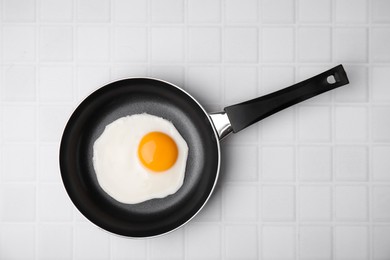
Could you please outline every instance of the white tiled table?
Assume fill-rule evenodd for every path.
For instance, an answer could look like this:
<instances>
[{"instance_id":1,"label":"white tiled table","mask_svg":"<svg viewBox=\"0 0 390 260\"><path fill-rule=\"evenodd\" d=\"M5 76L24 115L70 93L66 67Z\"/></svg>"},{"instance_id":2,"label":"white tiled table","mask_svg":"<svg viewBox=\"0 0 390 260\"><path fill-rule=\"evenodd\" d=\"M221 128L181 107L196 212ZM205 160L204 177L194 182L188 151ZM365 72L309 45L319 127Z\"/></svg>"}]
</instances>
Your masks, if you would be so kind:
<instances>
[{"instance_id":1,"label":"white tiled table","mask_svg":"<svg viewBox=\"0 0 390 260\"><path fill-rule=\"evenodd\" d=\"M278 260L301 259L313 260L334 259L357 260L390 258L390 0L44 0L1 0L0 81L0 259L266 259ZM68 198L61 183L58 165L58 146L64 124L72 111L87 94L108 82L125 77L144 76L158 77L181 86L194 95L210 111L218 111L227 105L277 90L339 64L344 63L351 84L284 111L224 141L222 170L216 191L202 212L186 226L168 235L151 239L132 240L109 234L96 227L79 214Z\"/></svg>"}]
</instances>

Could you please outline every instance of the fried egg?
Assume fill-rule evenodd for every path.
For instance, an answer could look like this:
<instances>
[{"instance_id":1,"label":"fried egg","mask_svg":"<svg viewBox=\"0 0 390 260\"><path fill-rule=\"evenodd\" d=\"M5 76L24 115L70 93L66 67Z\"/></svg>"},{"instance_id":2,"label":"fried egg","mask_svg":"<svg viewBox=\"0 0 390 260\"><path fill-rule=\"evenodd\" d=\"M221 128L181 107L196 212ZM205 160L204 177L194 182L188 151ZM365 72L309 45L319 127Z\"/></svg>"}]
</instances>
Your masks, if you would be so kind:
<instances>
[{"instance_id":1,"label":"fried egg","mask_svg":"<svg viewBox=\"0 0 390 260\"><path fill-rule=\"evenodd\" d=\"M93 146L93 164L99 185L109 195L117 201L128 204L134 204L139 203L156 198L163 198L177 192L183 184L188 153L188 147L186 142L175 127L171 122L163 118L144 113L120 118L107 125L102 133L95 142Z\"/></svg>"}]
</instances>

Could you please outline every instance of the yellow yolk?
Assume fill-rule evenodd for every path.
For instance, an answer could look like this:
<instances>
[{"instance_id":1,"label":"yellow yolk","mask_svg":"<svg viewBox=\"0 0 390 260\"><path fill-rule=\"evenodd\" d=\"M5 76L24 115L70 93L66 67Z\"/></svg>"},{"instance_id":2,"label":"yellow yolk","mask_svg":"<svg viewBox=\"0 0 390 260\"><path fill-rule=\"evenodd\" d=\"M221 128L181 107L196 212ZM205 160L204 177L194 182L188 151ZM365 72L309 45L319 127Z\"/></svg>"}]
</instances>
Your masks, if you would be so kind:
<instances>
[{"instance_id":1,"label":"yellow yolk","mask_svg":"<svg viewBox=\"0 0 390 260\"><path fill-rule=\"evenodd\" d=\"M176 144L174 140L169 136L161 132L150 132L143 137L138 147L138 155L141 162L145 167L153 171L158 172L167 170L172 167L175 163L177 159L178 155L178 149Z\"/></svg>"}]
</instances>

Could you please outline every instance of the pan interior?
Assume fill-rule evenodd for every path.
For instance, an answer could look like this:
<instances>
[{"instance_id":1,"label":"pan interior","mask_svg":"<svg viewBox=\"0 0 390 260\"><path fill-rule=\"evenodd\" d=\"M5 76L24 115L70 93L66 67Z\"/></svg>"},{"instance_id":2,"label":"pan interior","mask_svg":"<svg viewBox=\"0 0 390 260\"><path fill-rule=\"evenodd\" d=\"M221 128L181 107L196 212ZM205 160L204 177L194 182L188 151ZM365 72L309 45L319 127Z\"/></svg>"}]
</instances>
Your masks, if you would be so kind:
<instances>
[{"instance_id":1,"label":"pan interior","mask_svg":"<svg viewBox=\"0 0 390 260\"><path fill-rule=\"evenodd\" d=\"M127 236L138 237L153 236L167 232L181 225L190 219L204 204L212 190L218 174L219 160L219 144L207 115L202 109L189 95L177 88L167 83L151 79L128 79L112 83L94 92L82 102L72 115L65 129L61 143L60 154L60 164L63 181L68 194L80 212L97 225L111 232ZM112 198L102 190L97 181L92 162L93 146L95 141L102 133L106 125L121 117L145 112L171 121L186 141L189 149L184 182L182 186L176 193L160 199L155 199L136 204L124 204L117 201Z\"/></svg>"}]
</instances>

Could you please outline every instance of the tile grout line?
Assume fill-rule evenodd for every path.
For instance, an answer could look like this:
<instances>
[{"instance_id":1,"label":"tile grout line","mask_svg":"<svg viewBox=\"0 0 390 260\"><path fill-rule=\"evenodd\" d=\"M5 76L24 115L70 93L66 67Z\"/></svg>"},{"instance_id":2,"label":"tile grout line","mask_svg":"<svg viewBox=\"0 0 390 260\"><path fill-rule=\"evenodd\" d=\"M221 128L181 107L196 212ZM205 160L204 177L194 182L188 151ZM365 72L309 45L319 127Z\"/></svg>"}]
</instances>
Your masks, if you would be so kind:
<instances>
[{"instance_id":1,"label":"tile grout line","mask_svg":"<svg viewBox=\"0 0 390 260\"><path fill-rule=\"evenodd\" d=\"M147 64L146 75L150 77L152 72L151 69L152 62L153 58L152 53L153 48L152 47L152 39L153 41L152 32L152 28L153 30L152 23L151 19L152 21L151 13L152 13L151 9L152 1L154 0L147 0L145 1L146 9L146 26L148 34L147 37L148 37L148 41L147 43L148 47L147 52L148 50L147 57ZM151 249L150 240L149 238L145 243L145 255L146 259L150 259L150 247Z\"/></svg>"},{"instance_id":2,"label":"tile grout line","mask_svg":"<svg viewBox=\"0 0 390 260\"><path fill-rule=\"evenodd\" d=\"M373 175L372 167L373 169L372 160L372 124L372 105L371 107L372 99L372 88L368 87L367 96L368 94L367 101L368 105L367 110L367 122L366 126L367 130L367 134L366 138L369 144L367 147L368 153L368 185L367 202L368 206L367 211L368 217L367 219L369 224L368 231L368 255L369 259L373 259L374 255L373 248L373 214L373 187L372 183L373 179L372 173ZM372 50L371 46L372 24L372 1L366 0L367 5L366 15L368 27L367 30L367 61L368 65L367 74L368 81L366 86L371 86L372 80Z\"/></svg>"},{"instance_id":3,"label":"tile grout line","mask_svg":"<svg viewBox=\"0 0 390 260\"><path fill-rule=\"evenodd\" d=\"M147 59L146 61L147 65L146 74L149 76L151 76L151 72L152 58L152 38L153 40L152 34L151 15L151 1L153 0L146 0L145 2L147 15L146 17L146 21L142 24L145 25L145 22L146 22L147 34L147 47L148 45L147 52Z\"/></svg>"},{"instance_id":4,"label":"tile grout line","mask_svg":"<svg viewBox=\"0 0 390 260\"><path fill-rule=\"evenodd\" d=\"M328 181L302 181L301 186L322 186L326 185L329 186L333 185L338 186L362 186L367 185L367 181L354 181L347 180L343 181L334 182ZM285 186L294 186L295 181L265 181L261 183L261 186L278 186L276 185ZM247 185L249 186L258 185L256 181L224 181L223 184L230 185ZM390 186L390 181L385 181L379 180L381 181L372 181L372 185L379 186L383 185L384 186ZM51 180L43 180L38 183L47 184L61 184L61 181ZM8 181L2 184L16 184L21 182L16 180L14 181ZM30 181L23 181L23 184L34 184L35 180Z\"/></svg>"},{"instance_id":5,"label":"tile grout line","mask_svg":"<svg viewBox=\"0 0 390 260\"><path fill-rule=\"evenodd\" d=\"M39 106L40 98L40 90L39 86L40 80L40 75L39 56L40 52L39 48L40 40L40 34L41 28L39 16L40 5L40 1L35 0L35 24L34 28L35 36L35 47L34 51L35 57L34 65L35 81L35 118L36 122L35 129L35 150L36 154L35 156L36 160L35 177L35 244L34 248L35 252L34 258L38 260L39 252L38 243L39 235L38 237L39 229L39 208L38 206L40 202L38 194L39 194L39 171L40 167L39 152L40 142L39 144L40 136L39 132L40 128L39 123L40 117L39 112L40 104Z\"/></svg>"},{"instance_id":6,"label":"tile grout line","mask_svg":"<svg viewBox=\"0 0 390 260\"><path fill-rule=\"evenodd\" d=\"M72 0L72 19L71 23L72 29L72 59L73 79L72 81L73 85L73 89L77 89L76 90L73 96L73 101L76 105L79 99L80 93L78 83L79 73L77 64L78 52L78 37L79 27L76 21L77 17L77 0ZM78 209L72 204L72 259L76 259L76 235L77 225L76 216ZM82 214L81 212L78 214Z\"/></svg>"},{"instance_id":7,"label":"tile grout line","mask_svg":"<svg viewBox=\"0 0 390 260\"><path fill-rule=\"evenodd\" d=\"M296 23L305 27L328 27L333 26L337 28L368 28L371 26L369 22L363 23L359 23L353 24L345 22L344 23L338 22L301 22L297 19ZM258 27L259 25L271 28L295 26L291 24L293 23L279 22L269 22L259 21L262 19L258 19L258 21L254 22L226 22L225 25L229 27L236 28ZM191 27L214 27L219 25L221 23L215 22L192 22L188 21L185 25ZM115 24L119 26L124 26L141 27L145 25L145 22L115 21ZM153 26L157 27L157 28L170 26L175 25L183 27L184 23L176 22L175 23L169 22L153 22ZM103 25L107 25L107 21L96 21L92 22L88 21L80 21L76 23L82 26L93 25L101 26ZM28 22L24 21L20 22L16 21L2 21L2 24L7 25L30 25L32 21ZM374 22L376 23L370 23L376 27L387 28L390 24L387 22ZM70 21L59 21L54 23L56 24L66 25L70 26L74 24ZM54 22L46 21L41 21L40 23L42 26L53 25Z\"/></svg>"},{"instance_id":8,"label":"tile grout line","mask_svg":"<svg viewBox=\"0 0 390 260\"><path fill-rule=\"evenodd\" d=\"M289 62L272 61L258 62L228 61L224 61L223 64L229 67L237 67L237 66L253 68L259 66L260 68L265 67L293 67L297 66L302 67L319 67L332 66L335 64L329 61L325 62L295 62L287 61ZM216 67L223 65L219 62L214 61L210 62L186 61L188 62L180 61L154 61L153 64L160 66L184 66L186 65L199 67L200 66L205 66ZM368 68L373 65L377 67L388 67L388 63L380 62L370 62L370 66L367 62L343 62L343 65L350 66L355 66ZM81 66L87 66L100 67L107 65L107 61L93 61L83 60L78 62ZM38 62L44 66L49 66L60 67L66 65L72 65L73 61L61 61L61 65L58 65L58 62L50 61L44 61ZM112 65L129 66L135 66L134 63L127 61L115 61L111 61ZM32 66L36 63L33 61L17 61L18 65ZM16 63L12 61L2 61L3 66L8 65L13 65ZM139 65L144 66L148 65L148 61L141 61L136 63ZM388 101L375 101L375 103L383 103L388 104ZM172 26L172 28L185 28L182 26ZM350 101L350 103L354 103L358 104L363 102ZM140 26L135 28L141 28ZM368 101L364 102L368 104Z\"/></svg>"},{"instance_id":9,"label":"tile grout line","mask_svg":"<svg viewBox=\"0 0 390 260\"><path fill-rule=\"evenodd\" d=\"M262 220L262 210L261 212L262 204L262 192L261 181L262 171L260 170L261 164L261 147L262 127L258 124L255 132L256 136L256 170L257 174L256 185L256 200L257 204L256 213L257 223L255 227L256 229L256 254L258 260L262 258ZM263 17L262 13L263 1L259 0L257 2L257 17L256 36L257 44L256 48L257 52L256 63L256 96L260 98L262 86L261 76L262 74L262 68L260 65L262 58L262 46L261 42L262 38L262 31Z\"/></svg>"},{"instance_id":10,"label":"tile grout line","mask_svg":"<svg viewBox=\"0 0 390 260\"><path fill-rule=\"evenodd\" d=\"M3 97L4 81L4 71L3 52L4 54L3 47L3 40L0 40L0 122L2 122L4 113ZM3 173L3 154L4 146L3 148L4 142L4 133L3 135L4 129L3 124L1 124L0 129L0 191L2 187ZM3 39L3 22L1 18L0 21L0 39ZM3 6L4 2L5 1L1 1L0 4L1 10L4 10ZM0 15L3 16L1 11L0 10ZM1 223L1 216L0 218L0 225Z\"/></svg>"},{"instance_id":11,"label":"tile grout line","mask_svg":"<svg viewBox=\"0 0 390 260\"><path fill-rule=\"evenodd\" d=\"M330 240L331 250L330 254L332 258L335 258L335 238L334 240L335 234L335 213L336 215L335 208L335 195L334 197L335 189L335 163L334 156L335 140L336 130L335 117L336 113L335 104L335 96L333 92L331 94L331 102L332 104L330 108L331 118L330 126L331 138L331 154L330 158L331 164L331 185L329 186L331 199L330 200L331 203L330 208ZM330 61L334 64L334 50L333 45L334 39L335 15L335 0L331 0L331 17L330 44Z\"/></svg>"},{"instance_id":12,"label":"tile grout line","mask_svg":"<svg viewBox=\"0 0 390 260\"><path fill-rule=\"evenodd\" d=\"M299 148L298 144L299 136L298 128L299 116L298 110L295 106L293 109L294 139L293 138L294 149L294 195L295 199L294 202L295 210L294 214L295 220L294 224L295 232L295 245L294 249L295 253L294 255L295 259L299 259L300 253L300 240L299 242L300 234L300 223L299 221L300 217L300 213L299 209L300 205L299 196L300 192L299 177L299 164L297 163L297 159L299 155ZM300 25L299 18L299 0L295 0L294 3L294 38L293 42L294 46L294 54L293 58L294 64L294 82L297 82L299 75L298 62L299 58L299 54L298 37Z\"/></svg>"},{"instance_id":13,"label":"tile grout line","mask_svg":"<svg viewBox=\"0 0 390 260\"><path fill-rule=\"evenodd\" d=\"M361 225L367 227L371 226L366 220L344 219L346 220L335 221L335 225L354 226ZM325 226L329 227L329 220L323 220L319 221L317 220L305 220L301 222L301 226ZM292 226L295 224L295 220L285 221L287 220L263 220L268 225L288 226ZM64 220L60 222L57 220L41 220L38 224L56 225L60 224L64 226L68 226L68 225L72 224L72 220ZM258 224L258 220L246 220L244 224L241 220L233 220L224 222L230 225L254 225ZM16 221L11 220L7 221L3 221L0 223L7 224L14 224L18 223L22 224L31 225L31 221L26 220L22 221ZM203 220L201 221L193 221L197 224L201 224L214 225L218 223L214 220ZM374 225L381 226L388 226L390 222L384 221L379 221ZM88 224L90 220L84 219L82 223ZM104 230L99 228L98 230L105 232ZM151 239L159 239L157 238L148 238ZM388 185L384 185L382 186L388 187ZM117 236L121 238L121 236ZM115 236L114 234L111 235Z\"/></svg>"}]
</instances>

